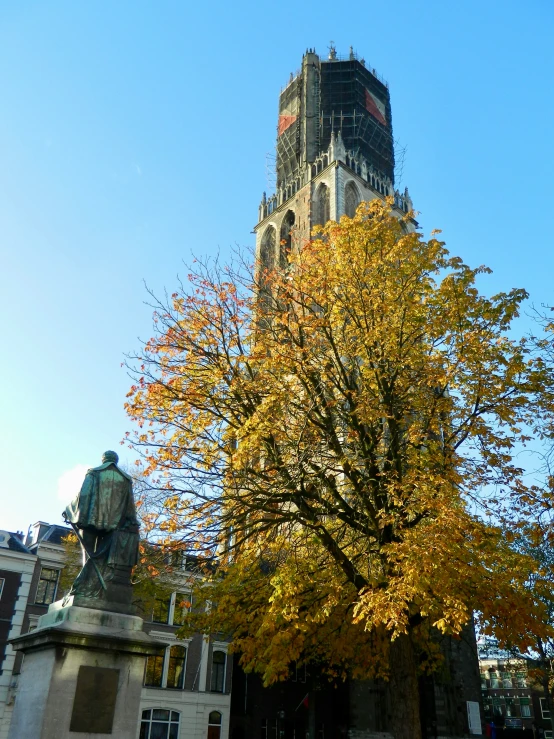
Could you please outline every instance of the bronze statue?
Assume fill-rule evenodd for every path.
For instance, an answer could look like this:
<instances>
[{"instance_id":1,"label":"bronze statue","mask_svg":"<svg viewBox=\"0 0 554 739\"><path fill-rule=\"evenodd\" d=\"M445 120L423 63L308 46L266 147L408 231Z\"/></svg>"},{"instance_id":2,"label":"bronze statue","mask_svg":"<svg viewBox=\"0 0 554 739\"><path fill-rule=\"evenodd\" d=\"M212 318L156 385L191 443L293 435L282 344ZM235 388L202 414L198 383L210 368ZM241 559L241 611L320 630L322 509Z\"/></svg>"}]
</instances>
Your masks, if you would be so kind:
<instances>
[{"instance_id":1,"label":"bronze statue","mask_svg":"<svg viewBox=\"0 0 554 739\"><path fill-rule=\"evenodd\" d=\"M79 494L61 515L73 528L83 548L83 567L73 584L70 594L74 596L73 604L131 613L131 572L138 559L138 533L139 529L134 502L131 478L117 466L118 456L114 451L106 451L102 457L102 465L88 470Z\"/></svg>"}]
</instances>

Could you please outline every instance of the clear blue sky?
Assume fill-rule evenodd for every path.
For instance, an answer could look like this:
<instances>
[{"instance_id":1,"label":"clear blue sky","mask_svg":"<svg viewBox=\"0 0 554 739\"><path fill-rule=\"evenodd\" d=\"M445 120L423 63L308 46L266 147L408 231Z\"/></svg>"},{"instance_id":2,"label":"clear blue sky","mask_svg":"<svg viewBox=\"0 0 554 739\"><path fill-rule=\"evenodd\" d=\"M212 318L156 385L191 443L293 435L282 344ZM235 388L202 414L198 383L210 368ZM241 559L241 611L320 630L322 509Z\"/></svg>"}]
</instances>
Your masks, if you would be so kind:
<instances>
[{"instance_id":1,"label":"clear blue sky","mask_svg":"<svg viewBox=\"0 0 554 739\"><path fill-rule=\"evenodd\" d=\"M553 303L554 259L552 246L554 77L552 0L434 1L354 2L282 0L271 3L213 0L209 3L128 0L95 2L3 0L0 4L0 61L2 113L0 117L0 299L2 304L0 528L23 529L38 519L60 522L59 479L78 479L81 468L98 464L103 450L114 447L129 462L130 451L118 445L129 425L122 406L130 382L120 365L124 354L151 334L143 279L155 290L172 289L189 253L226 255L234 244L252 245L258 204L266 183L266 155L275 145L278 94L308 46L324 54L331 38L345 55L350 45L390 82L394 134L407 148L403 183L408 185L425 231L441 227L451 250L471 264L487 263L495 272L482 286L492 292L517 286L527 287L535 303Z\"/></svg>"}]
</instances>

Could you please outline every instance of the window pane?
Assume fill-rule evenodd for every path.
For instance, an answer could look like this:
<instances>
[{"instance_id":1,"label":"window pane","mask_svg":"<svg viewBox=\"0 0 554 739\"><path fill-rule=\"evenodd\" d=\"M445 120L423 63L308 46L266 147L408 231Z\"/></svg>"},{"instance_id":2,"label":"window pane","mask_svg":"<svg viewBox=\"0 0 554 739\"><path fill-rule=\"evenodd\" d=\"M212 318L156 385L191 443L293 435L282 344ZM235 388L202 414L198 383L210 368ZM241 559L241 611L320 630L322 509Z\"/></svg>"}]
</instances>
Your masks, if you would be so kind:
<instances>
[{"instance_id":1,"label":"window pane","mask_svg":"<svg viewBox=\"0 0 554 739\"><path fill-rule=\"evenodd\" d=\"M142 719L149 719L151 714L151 710L149 709L142 711Z\"/></svg>"},{"instance_id":2,"label":"window pane","mask_svg":"<svg viewBox=\"0 0 554 739\"><path fill-rule=\"evenodd\" d=\"M38 604L43 604L45 605L54 602L57 586L59 571L51 568L42 568L38 585L35 602Z\"/></svg>"},{"instance_id":3,"label":"window pane","mask_svg":"<svg viewBox=\"0 0 554 739\"><path fill-rule=\"evenodd\" d=\"M161 709L153 709L153 714L152 716L153 720L158 720L169 721L170 719L170 712L169 710Z\"/></svg>"},{"instance_id":4,"label":"window pane","mask_svg":"<svg viewBox=\"0 0 554 739\"><path fill-rule=\"evenodd\" d=\"M145 722L141 723L140 735L139 739L149 739L149 733L150 725L149 721Z\"/></svg>"},{"instance_id":5,"label":"window pane","mask_svg":"<svg viewBox=\"0 0 554 739\"><path fill-rule=\"evenodd\" d=\"M186 650L183 646L177 645L172 647L171 648L168 668L167 681L167 687L182 689L184 684Z\"/></svg>"},{"instance_id":6,"label":"window pane","mask_svg":"<svg viewBox=\"0 0 554 739\"><path fill-rule=\"evenodd\" d=\"M159 598L155 600L153 608L152 619L154 622L161 623L168 623L169 613L170 600L170 596L163 598Z\"/></svg>"},{"instance_id":7,"label":"window pane","mask_svg":"<svg viewBox=\"0 0 554 739\"><path fill-rule=\"evenodd\" d=\"M145 686L154 687L161 687L164 662L164 656L149 656L147 660L145 675ZM159 712L157 709L154 709L154 718L158 718L155 714Z\"/></svg>"},{"instance_id":8,"label":"window pane","mask_svg":"<svg viewBox=\"0 0 554 739\"><path fill-rule=\"evenodd\" d=\"M171 713L171 721L179 723L180 717L180 716L179 712L173 711Z\"/></svg>"},{"instance_id":9,"label":"window pane","mask_svg":"<svg viewBox=\"0 0 554 739\"><path fill-rule=\"evenodd\" d=\"M220 725L221 723L221 713L217 711L212 711L209 715L209 724L214 725Z\"/></svg>"},{"instance_id":10,"label":"window pane","mask_svg":"<svg viewBox=\"0 0 554 739\"><path fill-rule=\"evenodd\" d=\"M224 687L225 669L226 654L221 651L214 651L212 658L211 690L214 692L223 692Z\"/></svg>"},{"instance_id":11,"label":"window pane","mask_svg":"<svg viewBox=\"0 0 554 739\"><path fill-rule=\"evenodd\" d=\"M173 622L174 625L182 625L184 622L185 615L190 611L191 603L191 594L176 593Z\"/></svg>"},{"instance_id":12,"label":"window pane","mask_svg":"<svg viewBox=\"0 0 554 739\"><path fill-rule=\"evenodd\" d=\"M169 725L168 723L162 723L153 721L151 726L150 739L168 739Z\"/></svg>"},{"instance_id":13,"label":"window pane","mask_svg":"<svg viewBox=\"0 0 554 739\"><path fill-rule=\"evenodd\" d=\"M169 739L178 739L179 726L176 724L172 723L170 726L169 733Z\"/></svg>"},{"instance_id":14,"label":"window pane","mask_svg":"<svg viewBox=\"0 0 554 739\"><path fill-rule=\"evenodd\" d=\"M529 717L531 716L530 707L529 705L522 705L521 708L521 716L524 717Z\"/></svg>"}]
</instances>

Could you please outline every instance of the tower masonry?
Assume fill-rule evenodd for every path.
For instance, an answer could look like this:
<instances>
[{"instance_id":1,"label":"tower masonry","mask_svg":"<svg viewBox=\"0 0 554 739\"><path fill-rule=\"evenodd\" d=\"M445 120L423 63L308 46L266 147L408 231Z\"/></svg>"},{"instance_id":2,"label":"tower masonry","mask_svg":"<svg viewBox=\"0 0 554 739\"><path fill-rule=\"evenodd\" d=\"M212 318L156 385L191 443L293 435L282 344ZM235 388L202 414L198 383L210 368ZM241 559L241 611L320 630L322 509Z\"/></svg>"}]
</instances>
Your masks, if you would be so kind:
<instances>
[{"instance_id":1,"label":"tower masonry","mask_svg":"<svg viewBox=\"0 0 554 739\"><path fill-rule=\"evenodd\" d=\"M389 86L351 50L348 58L339 57L332 45L328 59L323 60L311 49L304 54L300 70L280 93L276 152L276 193L269 197L264 193L259 209L258 222L255 228L257 262L264 269L270 269L280 262L285 265L287 252L298 247L309 238L314 226L331 220L339 220L342 215L353 217L359 202L392 196L399 216L413 209L407 189L401 194L394 186L394 147Z\"/></svg>"}]
</instances>

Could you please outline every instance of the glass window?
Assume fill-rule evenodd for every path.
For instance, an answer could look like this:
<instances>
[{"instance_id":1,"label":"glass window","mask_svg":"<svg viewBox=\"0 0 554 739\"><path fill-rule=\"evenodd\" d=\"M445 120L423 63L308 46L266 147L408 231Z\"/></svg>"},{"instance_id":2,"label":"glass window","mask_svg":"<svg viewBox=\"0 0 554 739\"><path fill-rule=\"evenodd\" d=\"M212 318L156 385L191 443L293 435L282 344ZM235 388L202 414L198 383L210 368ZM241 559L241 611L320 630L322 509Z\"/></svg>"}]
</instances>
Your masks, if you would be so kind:
<instances>
[{"instance_id":1,"label":"glass window","mask_svg":"<svg viewBox=\"0 0 554 739\"><path fill-rule=\"evenodd\" d=\"M260 248L260 268L265 272L269 272L274 268L275 262L275 256L276 234L275 228L272 226L268 226L263 236Z\"/></svg>"},{"instance_id":2,"label":"glass window","mask_svg":"<svg viewBox=\"0 0 554 739\"><path fill-rule=\"evenodd\" d=\"M183 625L186 614L190 612L191 606L191 594L179 593L178 592L174 594L174 601L173 624L176 625Z\"/></svg>"},{"instance_id":3,"label":"glass window","mask_svg":"<svg viewBox=\"0 0 554 739\"><path fill-rule=\"evenodd\" d=\"M484 690L488 689L487 688L487 678L485 673L483 672L480 673L481 687Z\"/></svg>"},{"instance_id":4,"label":"glass window","mask_svg":"<svg viewBox=\"0 0 554 739\"><path fill-rule=\"evenodd\" d=\"M159 655L157 656L149 656L146 663L144 685L150 687L162 687L162 682L164 666L164 655Z\"/></svg>"},{"instance_id":5,"label":"glass window","mask_svg":"<svg viewBox=\"0 0 554 739\"><path fill-rule=\"evenodd\" d=\"M344 196L345 200L345 213L348 217L352 218L355 216L357 207L360 201L360 200L357 188L354 183L350 182L345 186L345 192Z\"/></svg>"},{"instance_id":6,"label":"glass window","mask_svg":"<svg viewBox=\"0 0 554 739\"><path fill-rule=\"evenodd\" d=\"M511 674L507 672L503 672L502 675L502 684L504 689L511 689L512 687L512 681Z\"/></svg>"},{"instance_id":7,"label":"glass window","mask_svg":"<svg viewBox=\"0 0 554 739\"><path fill-rule=\"evenodd\" d=\"M520 672L516 673L516 680L517 688L526 688L527 686L527 682L526 678L527 676L525 672Z\"/></svg>"},{"instance_id":8,"label":"glass window","mask_svg":"<svg viewBox=\"0 0 554 739\"><path fill-rule=\"evenodd\" d=\"M42 567L41 571L35 599L35 604L47 605L53 603L55 599L58 581L59 571L55 569Z\"/></svg>"},{"instance_id":9,"label":"glass window","mask_svg":"<svg viewBox=\"0 0 554 739\"><path fill-rule=\"evenodd\" d=\"M170 648L168 666L167 680L166 687L174 689L182 689L184 686L185 668L186 660L186 648L179 645L175 645Z\"/></svg>"},{"instance_id":10,"label":"glass window","mask_svg":"<svg viewBox=\"0 0 554 739\"><path fill-rule=\"evenodd\" d=\"M495 671L491 671L490 674L490 678L491 688L495 688L497 689L501 687L500 682L499 676L498 675Z\"/></svg>"},{"instance_id":11,"label":"glass window","mask_svg":"<svg viewBox=\"0 0 554 739\"><path fill-rule=\"evenodd\" d=\"M169 612L170 606L171 596L166 596L168 597L156 598L154 602L152 616L152 621L154 622L167 624L169 619Z\"/></svg>"},{"instance_id":12,"label":"glass window","mask_svg":"<svg viewBox=\"0 0 554 739\"><path fill-rule=\"evenodd\" d=\"M552 730L545 730L544 735L545 739L552 739L553 734Z\"/></svg>"},{"instance_id":13,"label":"glass window","mask_svg":"<svg viewBox=\"0 0 554 739\"><path fill-rule=\"evenodd\" d=\"M218 650L213 652L212 661L211 686L211 691L216 692L224 692L225 682L226 652Z\"/></svg>"},{"instance_id":14,"label":"glass window","mask_svg":"<svg viewBox=\"0 0 554 739\"><path fill-rule=\"evenodd\" d=\"M166 709L149 709L143 711L141 721L140 739L178 739L179 735L179 724L180 716L179 712Z\"/></svg>"},{"instance_id":15,"label":"glass window","mask_svg":"<svg viewBox=\"0 0 554 739\"><path fill-rule=\"evenodd\" d=\"M328 186L321 182L316 192L315 215L315 224L324 225L330 220L330 191Z\"/></svg>"},{"instance_id":16,"label":"glass window","mask_svg":"<svg viewBox=\"0 0 554 739\"><path fill-rule=\"evenodd\" d=\"M528 698L520 698L520 702L521 714L522 717L529 717L531 716L530 705L530 699Z\"/></svg>"},{"instance_id":17,"label":"glass window","mask_svg":"<svg viewBox=\"0 0 554 739\"><path fill-rule=\"evenodd\" d=\"M502 716L503 714L501 701L499 697L493 697L492 702L493 708L493 712L494 716Z\"/></svg>"},{"instance_id":18,"label":"glass window","mask_svg":"<svg viewBox=\"0 0 554 739\"><path fill-rule=\"evenodd\" d=\"M550 717L550 711L547 706L547 703L545 698L540 698L540 705L542 717L544 719L549 719Z\"/></svg>"},{"instance_id":19,"label":"glass window","mask_svg":"<svg viewBox=\"0 0 554 739\"><path fill-rule=\"evenodd\" d=\"M4 578L0 578L0 599L2 596L3 588L4 586L5 580Z\"/></svg>"}]
</instances>

